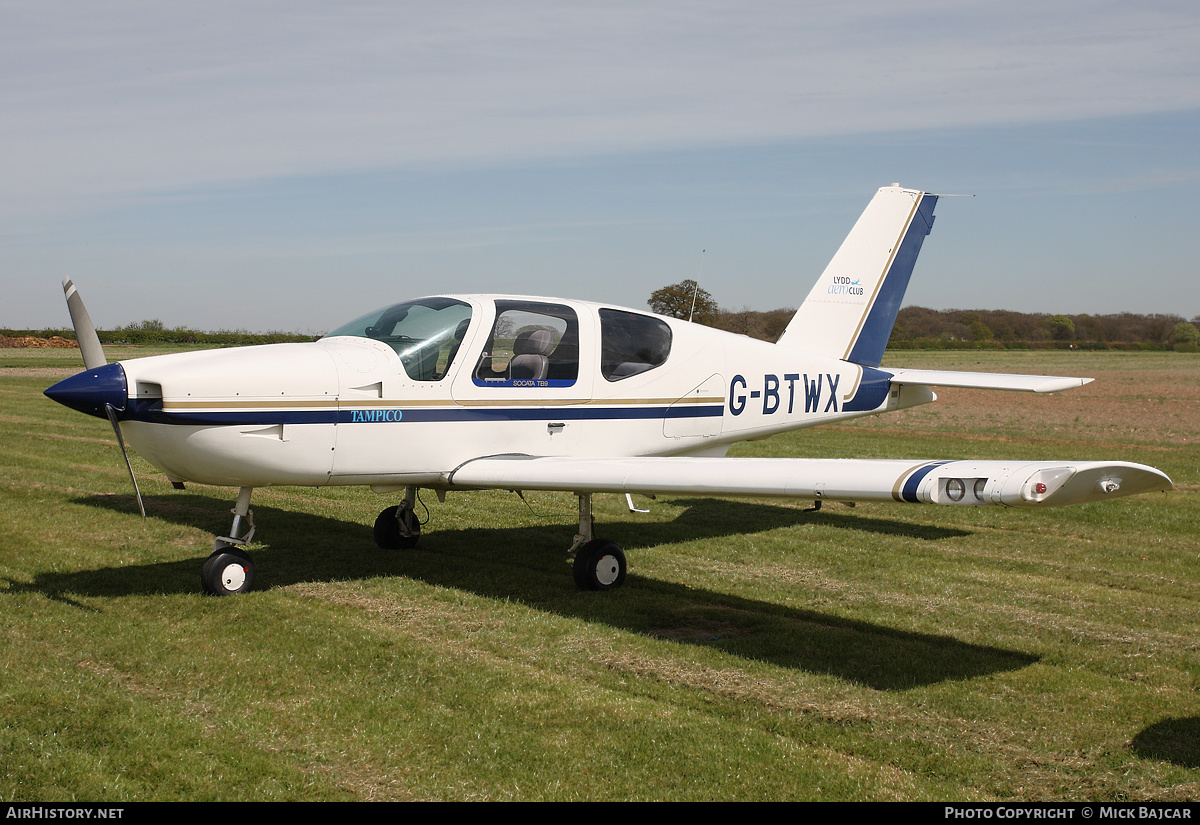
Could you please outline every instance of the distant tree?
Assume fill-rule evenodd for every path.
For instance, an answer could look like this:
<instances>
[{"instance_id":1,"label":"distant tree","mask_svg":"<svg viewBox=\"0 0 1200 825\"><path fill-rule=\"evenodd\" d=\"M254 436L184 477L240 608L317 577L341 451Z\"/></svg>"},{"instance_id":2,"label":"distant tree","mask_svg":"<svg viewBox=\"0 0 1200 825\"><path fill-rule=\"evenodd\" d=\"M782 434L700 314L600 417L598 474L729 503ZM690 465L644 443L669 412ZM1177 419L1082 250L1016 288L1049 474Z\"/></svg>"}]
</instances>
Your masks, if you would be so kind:
<instances>
[{"instance_id":1,"label":"distant tree","mask_svg":"<svg viewBox=\"0 0 1200 825\"><path fill-rule=\"evenodd\" d=\"M978 342L988 341L992 340L994 336L992 330L980 320L973 320L969 325L972 340Z\"/></svg>"},{"instance_id":2,"label":"distant tree","mask_svg":"<svg viewBox=\"0 0 1200 825\"><path fill-rule=\"evenodd\" d=\"M1195 345L1200 343L1200 330L1194 324L1186 322L1179 322L1174 327L1170 336L1170 343L1175 344Z\"/></svg>"},{"instance_id":3,"label":"distant tree","mask_svg":"<svg viewBox=\"0 0 1200 825\"><path fill-rule=\"evenodd\" d=\"M1098 342L1102 342L1106 339L1102 324L1095 318L1087 314L1082 314L1073 318L1075 325L1076 335L1080 340Z\"/></svg>"},{"instance_id":4,"label":"distant tree","mask_svg":"<svg viewBox=\"0 0 1200 825\"><path fill-rule=\"evenodd\" d=\"M776 341L780 338L787 326L795 315L796 310L791 308L780 308L764 313L764 320L763 329L765 340Z\"/></svg>"},{"instance_id":5,"label":"distant tree","mask_svg":"<svg viewBox=\"0 0 1200 825\"><path fill-rule=\"evenodd\" d=\"M663 287L653 292L647 303L655 313L670 317L685 319L691 318L699 323L711 326L719 311L719 307L709 292L699 287L695 280L687 279L679 283Z\"/></svg>"},{"instance_id":6,"label":"distant tree","mask_svg":"<svg viewBox=\"0 0 1200 825\"><path fill-rule=\"evenodd\" d=\"M1049 318L1046 323L1053 340L1062 340L1067 341L1074 340L1075 336L1075 326L1073 321L1069 317L1062 315L1056 315Z\"/></svg>"},{"instance_id":7,"label":"distant tree","mask_svg":"<svg viewBox=\"0 0 1200 825\"><path fill-rule=\"evenodd\" d=\"M1181 316L1169 314L1150 314L1145 317L1145 340L1152 343L1167 343L1171 334L1177 323L1184 320Z\"/></svg>"},{"instance_id":8,"label":"distant tree","mask_svg":"<svg viewBox=\"0 0 1200 825\"><path fill-rule=\"evenodd\" d=\"M988 311L986 323L993 332L995 339L1002 341L1016 341L1017 337L1014 326L1014 318L1017 314L1008 310Z\"/></svg>"},{"instance_id":9,"label":"distant tree","mask_svg":"<svg viewBox=\"0 0 1200 825\"><path fill-rule=\"evenodd\" d=\"M1137 340L1141 340L1141 330L1134 323L1135 316L1128 313L1122 313L1096 317L1102 328L1104 336L1103 340L1110 341L1128 342Z\"/></svg>"},{"instance_id":10,"label":"distant tree","mask_svg":"<svg viewBox=\"0 0 1200 825\"><path fill-rule=\"evenodd\" d=\"M739 311L721 310L714 320L712 325L723 330L765 340L766 336L764 328L764 314L751 310L747 307Z\"/></svg>"},{"instance_id":11,"label":"distant tree","mask_svg":"<svg viewBox=\"0 0 1200 825\"><path fill-rule=\"evenodd\" d=\"M901 308L898 314L896 324L893 330L893 337L897 340L911 340L921 338L940 338L945 320L944 314L936 310L915 306Z\"/></svg>"},{"instance_id":12,"label":"distant tree","mask_svg":"<svg viewBox=\"0 0 1200 825\"><path fill-rule=\"evenodd\" d=\"M162 321L158 319L149 319L127 325L119 331L122 340L134 344L158 343L169 340L170 336Z\"/></svg>"}]
</instances>

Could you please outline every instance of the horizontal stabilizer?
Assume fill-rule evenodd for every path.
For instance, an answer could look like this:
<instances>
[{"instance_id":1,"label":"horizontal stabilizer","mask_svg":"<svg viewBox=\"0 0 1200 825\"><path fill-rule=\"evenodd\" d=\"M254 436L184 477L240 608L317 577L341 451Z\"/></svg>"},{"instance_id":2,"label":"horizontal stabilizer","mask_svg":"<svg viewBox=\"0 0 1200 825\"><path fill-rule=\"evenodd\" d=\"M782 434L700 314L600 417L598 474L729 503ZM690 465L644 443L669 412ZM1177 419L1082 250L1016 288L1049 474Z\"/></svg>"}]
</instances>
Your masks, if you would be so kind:
<instances>
[{"instance_id":1,"label":"horizontal stabilizer","mask_svg":"<svg viewBox=\"0 0 1200 825\"><path fill-rule=\"evenodd\" d=\"M892 383L930 386L1021 391L1040 393L1053 393L1078 387L1091 382L1091 378L1012 374L961 372L912 369L884 369L892 374Z\"/></svg>"},{"instance_id":2,"label":"horizontal stabilizer","mask_svg":"<svg viewBox=\"0 0 1200 825\"><path fill-rule=\"evenodd\" d=\"M887 501L980 506L1043 507L1084 503L1173 488L1170 478L1153 467L1125 462L923 461L868 459L712 458L700 457L589 458L501 455L467 461L445 478L450 487L653 494L686 494L804 498L849 501Z\"/></svg>"}]
</instances>

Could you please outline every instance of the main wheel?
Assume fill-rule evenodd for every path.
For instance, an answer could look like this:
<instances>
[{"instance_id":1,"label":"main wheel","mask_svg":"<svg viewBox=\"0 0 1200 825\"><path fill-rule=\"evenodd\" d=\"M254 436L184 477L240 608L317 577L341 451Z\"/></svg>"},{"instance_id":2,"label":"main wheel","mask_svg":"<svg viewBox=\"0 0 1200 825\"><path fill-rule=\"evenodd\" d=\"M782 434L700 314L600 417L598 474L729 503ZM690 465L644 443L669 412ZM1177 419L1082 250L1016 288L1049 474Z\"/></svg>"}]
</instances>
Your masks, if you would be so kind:
<instances>
[{"instance_id":1,"label":"main wheel","mask_svg":"<svg viewBox=\"0 0 1200 825\"><path fill-rule=\"evenodd\" d=\"M595 539L577 550L573 566L573 575L578 588L586 590L605 590L617 588L623 584L626 575L627 565L625 555L620 547L611 541L600 539Z\"/></svg>"},{"instance_id":2,"label":"main wheel","mask_svg":"<svg viewBox=\"0 0 1200 825\"><path fill-rule=\"evenodd\" d=\"M382 549L410 549L418 543L421 525L412 509L407 507L393 506L382 511L376 519L374 527L374 536L377 546Z\"/></svg>"},{"instance_id":3,"label":"main wheel","mask_svg":"<svg viewBox=\"0 0 1200 825\"><path fill-rule=\"evenodd\" d=\"M202 566L201 577L204 590L208 594L221 596L246 592L252 588L255 572L254 562L245 551L234 547L226 547L211 554Z\"/></svg>"}]
</instances>

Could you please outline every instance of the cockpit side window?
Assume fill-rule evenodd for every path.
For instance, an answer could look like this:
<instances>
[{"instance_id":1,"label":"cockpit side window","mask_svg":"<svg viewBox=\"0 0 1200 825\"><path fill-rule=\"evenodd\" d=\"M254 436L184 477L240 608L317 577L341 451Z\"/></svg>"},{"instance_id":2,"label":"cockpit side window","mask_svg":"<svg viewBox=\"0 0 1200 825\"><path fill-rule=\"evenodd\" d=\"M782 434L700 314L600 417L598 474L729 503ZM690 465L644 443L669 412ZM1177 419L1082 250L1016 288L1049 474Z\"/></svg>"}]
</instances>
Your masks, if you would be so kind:
<instances>
[{"instance_id":1,"label":"cockpit side window","mask_svg":"<svg viewBox=\"0 0 1200 825\"><path fill-rule=\"evenodd\" d=\"M657 318L625 311L602 308L599 312L601 323L601 373L605 379L615 382L653 369L665 363L671 351L672 335L669 325Z\"/></svg>"},{"instance_id":2,"label":"cockpit side window","mask_svg":"<svg viewBox=\"0 0 1200 825\"><path fill-rule=\"evenodd\" d=\"M578 378L579 360L579 325L575 311L564 305L525 301L499 300L496 304L496 320L488 340L476 365L473 380L477 386L539 387L572 386Z\"/></svg>"},{"instance_id":3,"label":"cockpit side window","mask_svg":"<svg viewBox=\"0 0 1200 825\"><path fill-rule=\"evenodd\" d=\"M345 336L363 337L385 342L396 351L409 378L421 381L436 381L444 378L453 363L467 331L472 314L470 304L455 299L438 297L397 304L368 314L338 328L324 337Z\"/></svg>"}]
</instances>

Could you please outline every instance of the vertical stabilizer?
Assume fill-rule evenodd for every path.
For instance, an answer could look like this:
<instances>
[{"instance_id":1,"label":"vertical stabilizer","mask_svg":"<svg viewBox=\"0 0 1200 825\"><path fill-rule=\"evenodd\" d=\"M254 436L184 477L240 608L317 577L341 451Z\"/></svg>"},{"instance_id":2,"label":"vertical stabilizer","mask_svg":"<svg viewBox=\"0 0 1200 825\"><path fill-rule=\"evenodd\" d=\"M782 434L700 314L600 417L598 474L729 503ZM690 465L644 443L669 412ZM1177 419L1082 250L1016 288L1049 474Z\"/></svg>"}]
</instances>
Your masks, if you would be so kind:
<instances>
[{"instance_id":1,"label":"vertical stabilizer","mask_svg":"<svg viewBox=\"0 0 1200 825\"><path fill-rule=\"evenodd\" d=\"M779 339L780 345L873 367L879 365L925 236L930 233L937 196L895 185L879 189Z\"/></svg>"}]
</instances>

